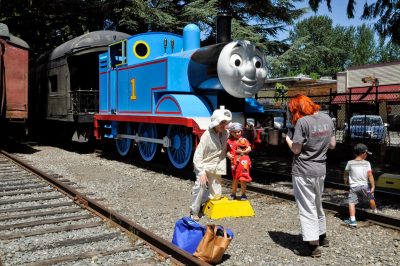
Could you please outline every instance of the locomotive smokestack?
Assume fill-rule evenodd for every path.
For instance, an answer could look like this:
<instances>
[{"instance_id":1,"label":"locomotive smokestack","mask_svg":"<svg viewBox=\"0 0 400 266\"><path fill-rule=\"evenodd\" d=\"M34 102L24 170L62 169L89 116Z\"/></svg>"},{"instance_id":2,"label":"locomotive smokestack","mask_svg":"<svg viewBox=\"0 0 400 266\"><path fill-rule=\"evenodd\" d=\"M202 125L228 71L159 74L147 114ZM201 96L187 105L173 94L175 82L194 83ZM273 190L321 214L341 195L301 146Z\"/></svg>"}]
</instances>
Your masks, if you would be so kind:
<instances>
[{"instance_id":1,"label":"locomotive smokestack","mask_svg":"<svg viewBox=\"0 0 400 266\"><path fill-rule=\"evenodd\" d=\"M217 43L228 42L232 41L231 40L231 24L232 16L226 13L218 13L217 17L216 30L217 28L216 41Z\"/></svg>"}]
</instances>

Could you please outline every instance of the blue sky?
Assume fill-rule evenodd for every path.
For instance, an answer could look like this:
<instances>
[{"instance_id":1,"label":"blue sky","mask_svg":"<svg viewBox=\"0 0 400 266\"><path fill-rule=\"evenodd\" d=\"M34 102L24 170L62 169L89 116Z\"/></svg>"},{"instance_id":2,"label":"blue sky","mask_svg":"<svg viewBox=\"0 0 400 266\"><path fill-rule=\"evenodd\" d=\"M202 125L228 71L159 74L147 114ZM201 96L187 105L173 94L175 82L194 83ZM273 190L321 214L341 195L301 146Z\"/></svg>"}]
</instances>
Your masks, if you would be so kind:
<instances>
[{"instance_id":1,"label":"blue sky","mask_svg":"<svg viewBox=\"0 0 400 266\"><path fill-rule=\"evenodd\" d=\"M346 12L348 0L332 0L331 3L332 12L329 12L326 5L326 1L323 1L320 5L318 11L315 13L310 10L307 14L300 18L299 22L300 21L311 16L318 15L326 15L332 18L334 27L338 25L345 26L358 26L364 23L370 25L374 22L373 21L361 20L360 18L363 12L363 8L366 1L369 5L375 1L371 0L358 0L354 2L356 2L354 14L354 19L347 19L347 12ZM277 39L280 40L285 39L288 35L288 31L278 33ZM303 2L295 4L298 8L304 7L308 7L308 1L306 0ZM288 25L287 30L291 29Z\"/></svg>"}]
</instances>

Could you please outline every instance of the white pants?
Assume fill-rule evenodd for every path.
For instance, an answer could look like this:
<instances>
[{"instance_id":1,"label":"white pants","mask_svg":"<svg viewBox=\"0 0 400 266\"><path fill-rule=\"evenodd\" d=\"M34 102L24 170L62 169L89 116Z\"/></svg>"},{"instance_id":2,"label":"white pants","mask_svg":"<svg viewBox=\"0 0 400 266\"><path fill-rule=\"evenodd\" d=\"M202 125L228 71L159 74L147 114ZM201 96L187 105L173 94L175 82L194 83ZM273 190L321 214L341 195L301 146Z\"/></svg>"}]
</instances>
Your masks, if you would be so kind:
<instances>
[{"instance_id":1,"label":"white pants","mask_svg":"<svg viewBox=\"0 0 400 266\"><path fill-rule=\"evenodd\" d=\"M200 211L201 205L207 201L209 199L217 198L221 196L222 194L222 188L221 184L222 182L221 175L217 175L209 173L207 173L208 181L208 185L206 186L202 186L200 185L199 176L196 177L196 180L194 185L192 189L192 204L190 208L191 213L197 215Z\"/></svg>"},{"instance_id":2,"label":"white pants","mask_svg":"<svg viewBox=\"0 0 400 266\"><path fill-rule=\"evenodd\" d=\"M322 205L322 201L321 199L324 188L324 184L325 176L317 177L304 177L292 176L294 194L299 210L299 214L302 233L303 241L312 241L319 240L319 236L326 233L326 219L324 211Z\"/></svg>"}]
</instances>

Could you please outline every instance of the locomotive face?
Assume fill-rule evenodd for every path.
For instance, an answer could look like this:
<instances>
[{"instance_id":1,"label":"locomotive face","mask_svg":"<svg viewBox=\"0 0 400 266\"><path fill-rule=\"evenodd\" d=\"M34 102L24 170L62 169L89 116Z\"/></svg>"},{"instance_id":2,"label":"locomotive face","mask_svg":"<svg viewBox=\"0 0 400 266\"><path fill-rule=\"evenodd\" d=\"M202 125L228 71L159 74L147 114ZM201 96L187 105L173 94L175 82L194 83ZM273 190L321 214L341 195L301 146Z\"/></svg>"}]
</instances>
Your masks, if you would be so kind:
<instances>
[{"instance_id":1,"label":"locomotive face","mask_svg":"<svg viewBox=\"0 0 400 266\"><path fill-rule=\"evenodd\" d=\"M261 52L255 45L248 41L235 41L226 45L221 52L218 61L218 76L225 90L234 97L243 98L254 96L258 90L262 89L267 74L266 65L263 54Z\"/></svg>"}]
</instances>

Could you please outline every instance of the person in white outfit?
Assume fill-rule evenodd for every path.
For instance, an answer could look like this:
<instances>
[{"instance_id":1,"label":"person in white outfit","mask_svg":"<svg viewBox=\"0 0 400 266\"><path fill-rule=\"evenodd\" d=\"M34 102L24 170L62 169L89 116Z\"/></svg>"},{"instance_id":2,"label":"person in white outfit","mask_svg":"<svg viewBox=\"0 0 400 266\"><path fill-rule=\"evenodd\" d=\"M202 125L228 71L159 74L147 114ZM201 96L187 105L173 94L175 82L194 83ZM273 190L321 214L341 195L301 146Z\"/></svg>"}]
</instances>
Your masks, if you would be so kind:
<instances>
[{"instance_id":1,"label":"person in white outfit","mask_svg":"<svg viewBox=\"0 0 400 266\"><path fill-rule=\"evenodd\" d=\"M289 147L294 154L292 166L292 178L294 195L298 207L303 240L306 244L306 250L300 248L294 250L295 254L315 257L321 257L321 251L318 246L329 246L329 242L326 237L326 220L321 198L324 188L324 182L326 174L326 161L328 149L332 149L336 147L335 129L331 118L326 114L319 112L320 106L316 104L309 98L303 95L297 95L289 102L289 109L292 115L292 123L295 127L292 139L288 134L286 137L286 141Z\"/></svg>"},{"instance_id":2,"label":"person in white outfit","mask_svg":"<svg viewBox=\"0 0 400 266\"><path fill-rule=\"evenodd\" d=\"M232 120L232 115L230 111L221 106L220 109L216 109L211 116L211 122L208 129L204 132L196 149L193 157L194 171L196 176L196 180L192 190L192 203L190 207L190 214L192 219L196 221L200 219L201 205L209 199L219 199L222 195L222 185L221 175L226 175L226 164L227 140L229 136L229 132L226 128L228 123Z\"/></svg>"}]
</instances>

